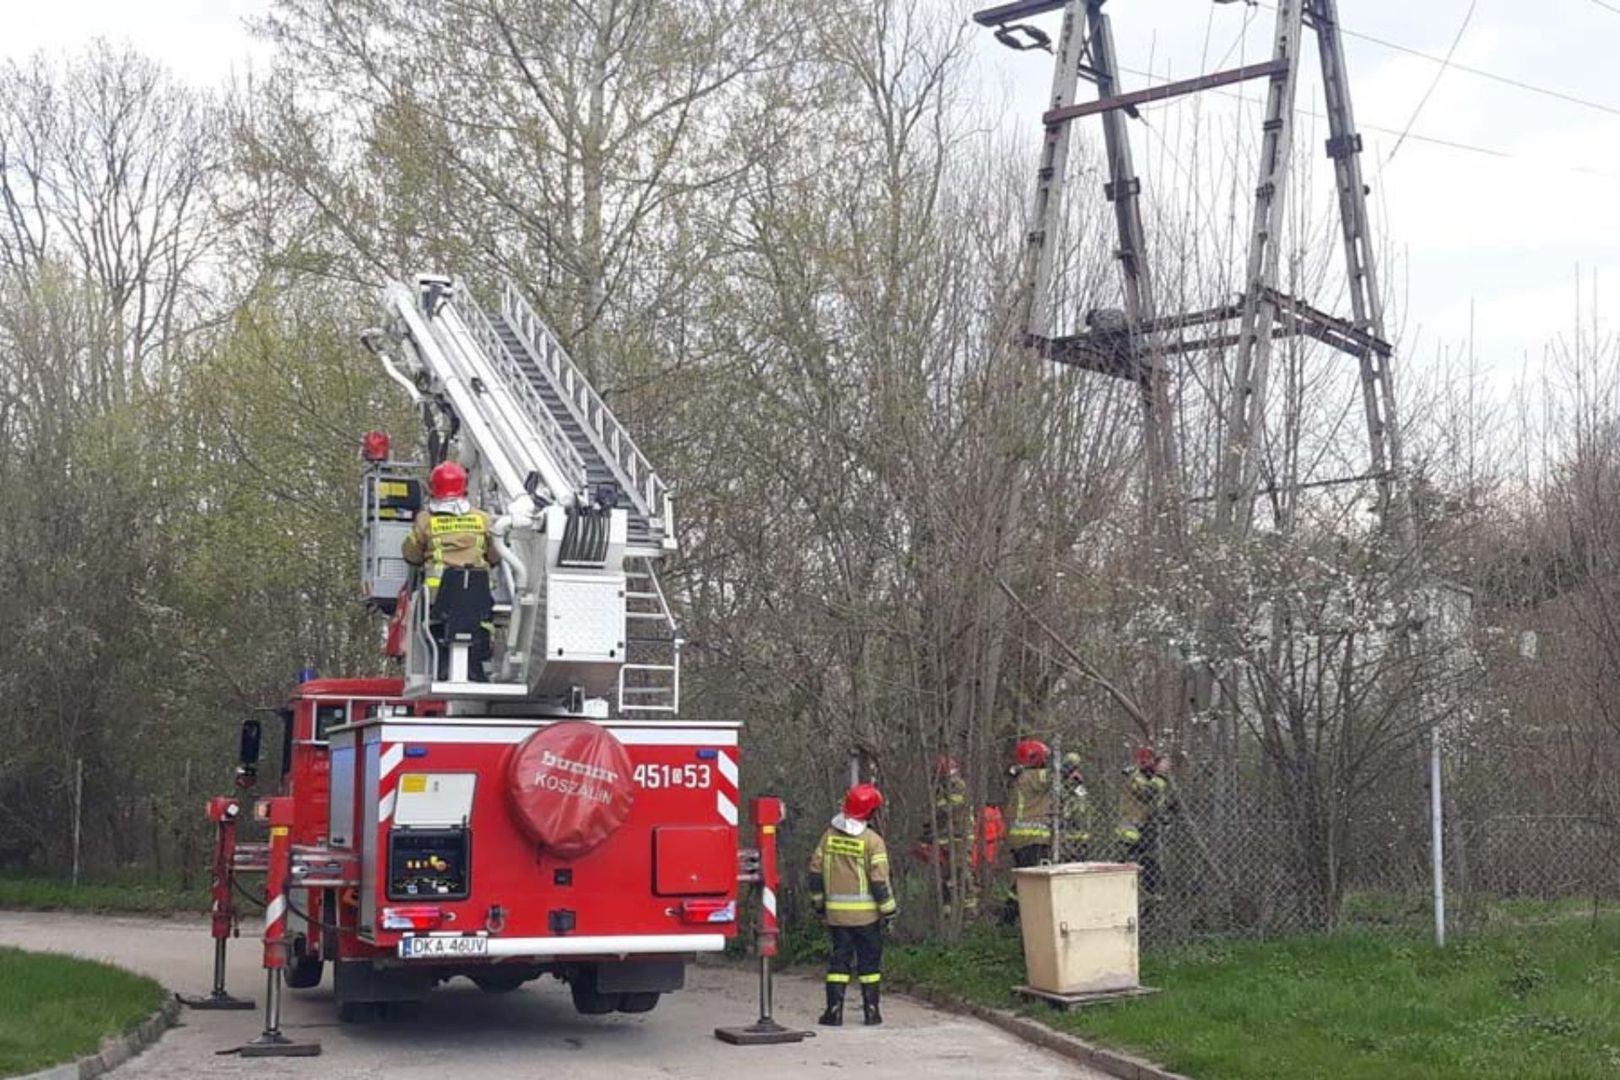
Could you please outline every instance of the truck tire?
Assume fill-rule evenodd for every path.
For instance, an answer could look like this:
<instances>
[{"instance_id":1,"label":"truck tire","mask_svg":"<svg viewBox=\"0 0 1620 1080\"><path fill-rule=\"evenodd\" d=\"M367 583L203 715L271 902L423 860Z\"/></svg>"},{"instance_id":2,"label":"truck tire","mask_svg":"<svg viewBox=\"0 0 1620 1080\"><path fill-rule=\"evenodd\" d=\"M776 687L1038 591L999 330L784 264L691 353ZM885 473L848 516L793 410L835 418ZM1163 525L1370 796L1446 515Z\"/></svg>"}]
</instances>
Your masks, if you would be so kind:
<instances>
[{"instance_id":1,"label":"truck tire","mask_svg":"<svg viewBox=\"0 0 1620 1080\"><path fill-rule=\"evenodd\" d=\"M350 1024L374 1021L381 1018L382 1012L380 1003L351 1001L338 1004L338 1018L341 1023Z\"/></svg>"},{"instance_id":2,"label":"truck tire","mask_svg":"<svg viewBox=\"0 0 1620 1080\"><path fill-rule=\"evenodd\" d=\"M469 976L477 987L486 993L499 994L509 993L518 990L528 979L524 974L511 974L501 973Z\"/></svg>"},{"instance_id":3,"label":"truck tire","mask_svg":"<svg viewBox=\"0 0 1620 1080\"><path fill-rule=\"evenodd\" d=\"M311 956L307 954L307 938L300 936L294 940L292 961L286 968L284 974L285 983L289 988L304 989L317 987L323 978L324 962L320 956Z\"/></svg>"},{"instance_id":4,"label":"truck tire","mask_svg":"<svg viewBox=\"0 0 1620 1080\"><path fill-rule=\"evenodd\" d=\"M651 1012L659 1002L661 994L655 991L647 992L628 992L618 995L619 999L617 1011L630 1014Z\"/></svg>"},{"instance_id":5,"label":"truck tire","mask_svg":"<svg viewBox=\"0 0 1620 1080\"><path fill-rule=\"evenodd\" d=\"M576 972L570 980L569 984L573 1002L577 1012L584 1015L603 1015L614 1012L619 1007L621 995L616 993L603 993L598 990L595 967L585 967Z\"/></svg>"}]
</instances>

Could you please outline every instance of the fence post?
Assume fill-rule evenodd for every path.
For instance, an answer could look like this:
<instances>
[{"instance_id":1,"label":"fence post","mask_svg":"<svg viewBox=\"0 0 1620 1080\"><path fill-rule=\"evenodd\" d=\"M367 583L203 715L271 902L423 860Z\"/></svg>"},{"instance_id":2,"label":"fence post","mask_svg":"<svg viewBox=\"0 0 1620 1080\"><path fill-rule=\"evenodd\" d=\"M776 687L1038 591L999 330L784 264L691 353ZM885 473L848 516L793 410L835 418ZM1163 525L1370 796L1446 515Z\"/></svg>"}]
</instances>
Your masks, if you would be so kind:
<instances>
[{"instance_id":1,"label":"fence post","mask_svg":"<svg viewBox=\"0 0 1620 1080\"><path fill-rule=\"evenodd\" d=\"M1438 723L1431 728L1430 765L1431 867L1433 892L1434 930L1436 946L1441 948L1445 947L1446 923L1444 869L1442 775L1440 731Z\"/></svg>"},{"instance_id":2,"label":"fence post","mask_svg":"<svg viewBox=\"0 0 1620 1080\"><path fill-rule=\"evenodd\" d=\"M75 760L75 778L73 808L73 842L71 879L72 885L75 889L80 882L81 860L83 773L83 758L78 756Z\"/></svg>"},{"instance_id":3,"label":"fence post","mask_svg":"<svg viewBox=\"0 0 1620 1080\"><path fill-rule=\"evenodd\" d=\"M1064 790L1061 777L1062 767L1063 742L1061 733L1055 733L1052 740L1048 763L1049 777L1051 829L1050 862L1057 865L1064 862L1063 808Z\"/></svg>"}]
</instances>

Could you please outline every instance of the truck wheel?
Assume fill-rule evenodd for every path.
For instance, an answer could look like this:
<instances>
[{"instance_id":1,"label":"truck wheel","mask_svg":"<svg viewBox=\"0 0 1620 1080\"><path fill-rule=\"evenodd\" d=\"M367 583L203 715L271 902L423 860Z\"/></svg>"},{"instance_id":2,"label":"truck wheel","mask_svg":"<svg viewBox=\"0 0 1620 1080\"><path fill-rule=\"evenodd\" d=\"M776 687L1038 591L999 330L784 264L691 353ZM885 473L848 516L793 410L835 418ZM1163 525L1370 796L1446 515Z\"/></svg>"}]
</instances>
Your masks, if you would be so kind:
<instances>
[{"instance_id":1,"label":"truck wheel","mask_svg":"<svg viewBox=\"0 0 1620 1080\"><path fill-rule=\"evenodd\" d=\"M285 982L288 987L296 989L304 989L313 988L319 985L323 977L324 961L318 956L308 956L307 951L307 940L301 936L294 940L292 963L287 966L284 973Z\"/></svg>"},{"instance_id":2,"label":"truck wheel","mask_svg":"<svg viewBox=\"0 0 1620 1080\"><path fill-rule=\"evenodd\" d=\"M483 992L497 994L510 993L520 988L527 979L520 975L501 974L503 975L475 975L469 977Z\"/></svg>"},{"instance_id":3,"label":"truck wheel","mask_svg":"<svg viewBox=\"0 0 1620 1080\"><path fill-rule=\"evenodd\" d=\"M619 1005L620 995L616 993L604 994L598 991L595 967L580 969L569 982L570 989L576 1011L585 1015L603 1015L613 1012Z\"/></svg>"},{"instance_id":4,"label":"truck wheel","mask_svg":"<svg viewBox=\"0 0 1620 1080\"><path fill-rule=\"evenodd\" d=\"M338 1017L340 1022L348 1024L368 1022L379 1019L381 1014L380 1004L375 1002L344 1002L338 1006Z\"/></svg>"},{"instance_id":5,"label":"truck wheel","mask_svg":"<svg viewBox=\"0 0 1620 1080\"><path fill-rule=\"evenodd\" d=\"M644 1013L652 1011L657 1005L662 995L658 992L628 992L619 994L618 1011L622 1013Z\"/></svg>"}]
</instances>

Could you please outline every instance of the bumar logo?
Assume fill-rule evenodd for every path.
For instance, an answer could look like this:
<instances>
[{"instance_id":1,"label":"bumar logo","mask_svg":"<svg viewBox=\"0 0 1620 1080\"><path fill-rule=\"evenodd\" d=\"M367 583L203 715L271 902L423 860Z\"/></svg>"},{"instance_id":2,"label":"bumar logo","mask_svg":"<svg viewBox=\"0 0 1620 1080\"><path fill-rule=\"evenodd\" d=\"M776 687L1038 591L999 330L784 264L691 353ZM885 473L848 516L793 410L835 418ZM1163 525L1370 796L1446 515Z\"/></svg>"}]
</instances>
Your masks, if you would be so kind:
<instances>
[{"instance_id":1,"label":"bumar logo","mask_svg":"<svg viewBox=\"0 0 1620 1080\"><path fill-rule=\"evenodd\" d=\"M617 783L619 779L618 774L614 770L600 766L561 757L550 750L542 750L541 769L559 771L591 780L597 780L612 784Z\"/></svg>"}]
</instances>

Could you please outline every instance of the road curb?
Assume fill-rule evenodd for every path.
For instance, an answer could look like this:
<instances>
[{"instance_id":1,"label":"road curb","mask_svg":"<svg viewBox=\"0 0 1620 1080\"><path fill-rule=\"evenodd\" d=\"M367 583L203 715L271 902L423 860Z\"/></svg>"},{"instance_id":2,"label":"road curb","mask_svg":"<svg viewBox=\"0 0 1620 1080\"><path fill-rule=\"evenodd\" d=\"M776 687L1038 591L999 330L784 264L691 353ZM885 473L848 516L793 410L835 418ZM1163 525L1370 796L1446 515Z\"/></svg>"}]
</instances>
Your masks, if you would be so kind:
<instances>
[{"instance_id":1,"label":"road curb","mask_svg":"<svg viewBox=\"0 0 1620 1080\"><path fill-rule=\"evenodd\" d=\"M1184 1075L1171 1072L1141 1058L1097 1046L1007 1010L977 1004L953 995L925 987L903 986L898 988L902 994L941 1010L974 1017L1022 1040L1122 1080L1191 1080Z\"/></svg>"},{"instance_id":2,"label":"road curb","mask_svg":"<svg viewBox=\"0 0 1620 1080\"><path fill-rule=\"evenodd\" d=\"M13 1080L93 1080L129 1060L157 1041L167 1029L173 1025L180 1010L180 1003L170 995L161 1007L126 1034L104 1040L100 1052L52 1068L18 1077Z\"/></svg>"}]
</instances>

